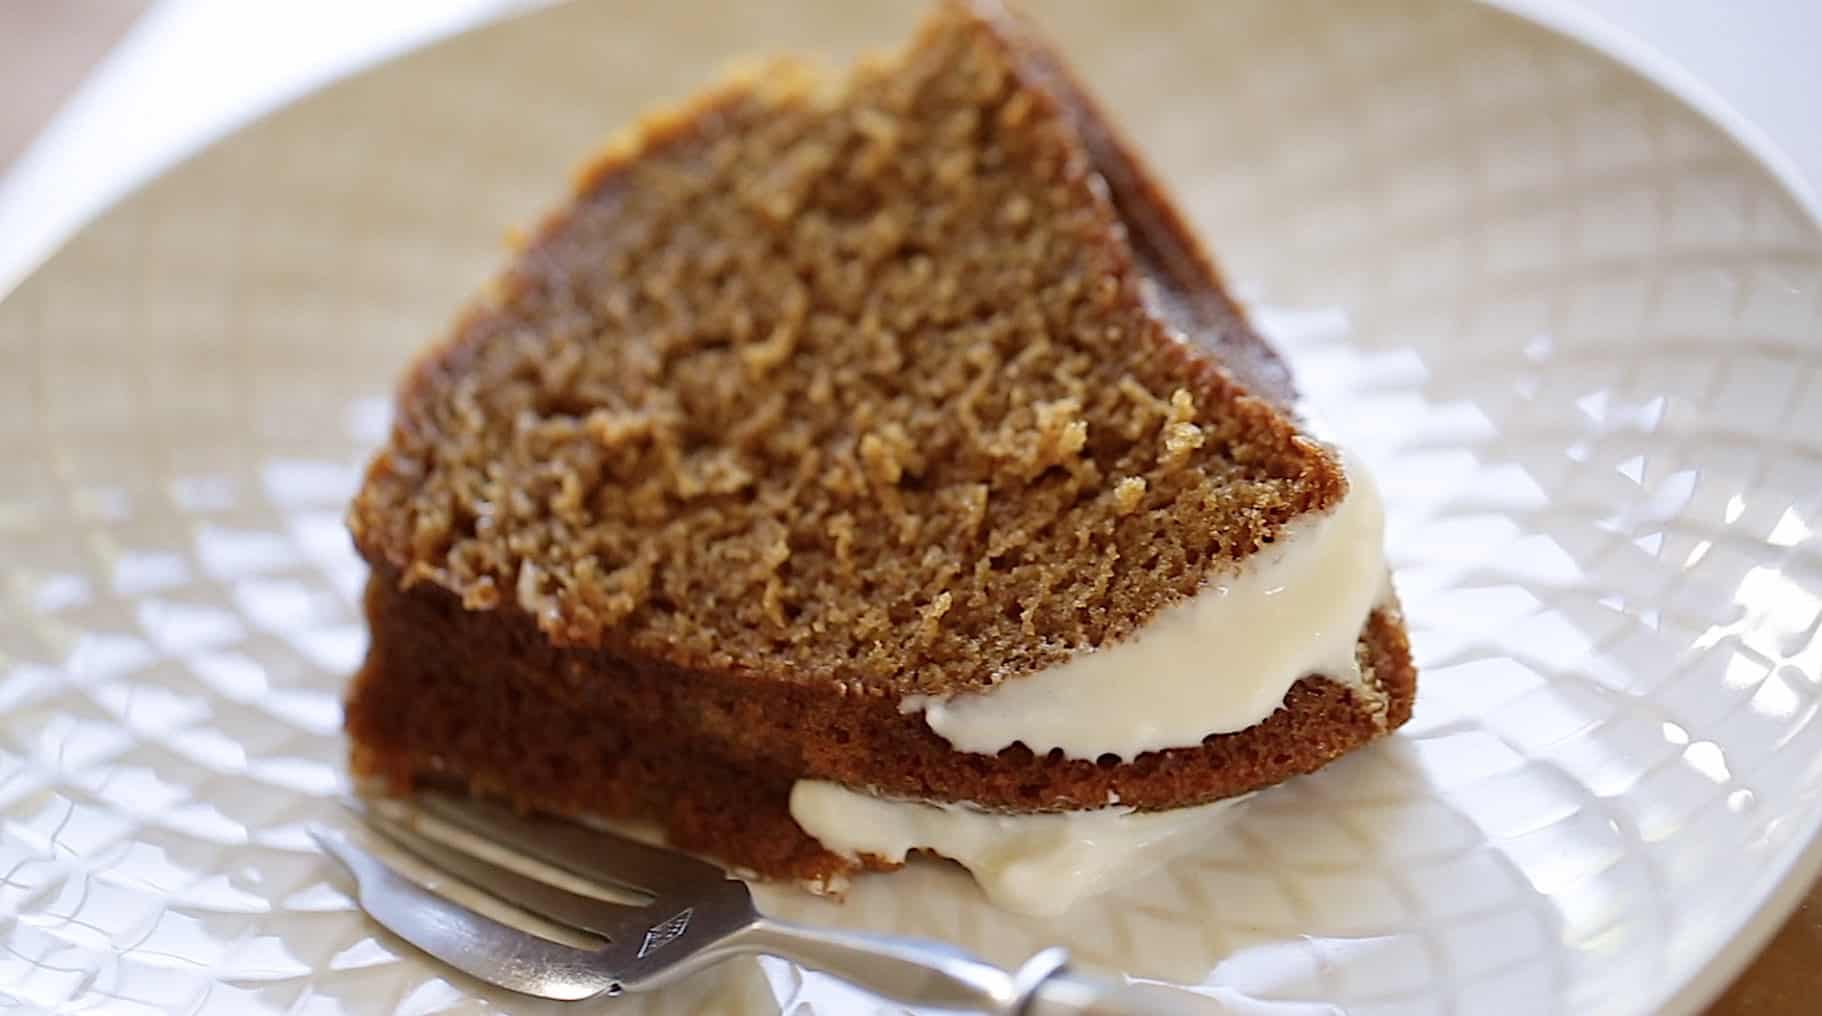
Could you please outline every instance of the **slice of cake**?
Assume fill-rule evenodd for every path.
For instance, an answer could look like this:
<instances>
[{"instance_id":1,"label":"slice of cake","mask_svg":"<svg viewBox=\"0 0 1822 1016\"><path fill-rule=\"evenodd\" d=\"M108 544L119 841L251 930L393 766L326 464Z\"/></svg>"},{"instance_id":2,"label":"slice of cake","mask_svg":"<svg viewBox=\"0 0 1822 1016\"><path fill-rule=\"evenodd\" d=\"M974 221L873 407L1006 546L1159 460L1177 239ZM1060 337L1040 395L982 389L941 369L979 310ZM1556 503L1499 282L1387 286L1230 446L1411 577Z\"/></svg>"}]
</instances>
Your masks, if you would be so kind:
<instances>
[{"instance_id":1,"label":"slice of cake","mask_svg":"<svg viewBox=\"0 0 1822 1016\"><path fill-rule=\"evenodd\" d=\"M749 872L831 889L858 867L890 867L915 848L953 855L1014 904L1053 910L1069 897L1039 861L1120 863L1120 850L1166 834L1199 807L1308 772L1406 721L1416 681L1382 556L1382 517L1369 481L1300 424L1287 369L1249 326L1149 174L1027 25L995 8L944 3L903 51L830 82L789 61L768 64L640 126L601 155L485 296L404 379L394 429L352 506L349 525L373 573L366 594L372 646L347 702L356 771L400 789L429 780L565 814L654 820L673 843Z\"/></svg>"}]
</instances>

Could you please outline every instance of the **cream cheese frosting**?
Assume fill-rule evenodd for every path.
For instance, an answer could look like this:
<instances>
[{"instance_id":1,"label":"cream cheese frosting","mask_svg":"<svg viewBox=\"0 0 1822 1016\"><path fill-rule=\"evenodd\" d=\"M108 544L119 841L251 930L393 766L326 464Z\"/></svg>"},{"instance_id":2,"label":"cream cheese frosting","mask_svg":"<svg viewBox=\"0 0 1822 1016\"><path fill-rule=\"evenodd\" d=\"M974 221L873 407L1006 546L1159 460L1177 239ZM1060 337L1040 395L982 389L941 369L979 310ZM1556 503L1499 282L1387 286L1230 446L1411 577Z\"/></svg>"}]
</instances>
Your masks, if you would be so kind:
<instances>
[{"instance_id":1,"label":"cream cheese frosting","mask_svg":"<svg viewBox=\"0 0 1822 1016\"><path fill-rule=\"evenodd\" d=\"M1038 917L1060 914L1078 901L1138 877L1203 841L1213 822L1242 798L1159 812L1138 812L1117 806L1070 812L1013 814L988 812L964 805L885 799L828 781L806 780L794 783L789 804L793 820L828 849L853 860L864 854L899 863L914 849L929 850L964 865L994 904Z\"/></svg>"},{"instance_id":2,"label":"cream cheese frosting","mask_svg":"<svg viewBox=\"0 0 1822 1016\"><path fill-rule=\"evenodd\" d=\"M1297 519L1233 574L1214 578L1192 597L1163 609L1130 638L983 691L942 697L910 696L900 703L904 712L921 711L928 726L960 751L993 754L1018 741L1040 755L1058 748L1070 758L1093 759L1109 753L1127 761L1146 751L1197 745L1208 735L1243 730L1269 717L1298 679L1315 673L1349 686L1369 709L1383 713L1385 695L1362 679L1355 648L1367 618L1389 593L1382 501L1369 475L1349 455L1343 458L1350 489L1336 506L1318 517Z\"/></svg>"}]
</instances>

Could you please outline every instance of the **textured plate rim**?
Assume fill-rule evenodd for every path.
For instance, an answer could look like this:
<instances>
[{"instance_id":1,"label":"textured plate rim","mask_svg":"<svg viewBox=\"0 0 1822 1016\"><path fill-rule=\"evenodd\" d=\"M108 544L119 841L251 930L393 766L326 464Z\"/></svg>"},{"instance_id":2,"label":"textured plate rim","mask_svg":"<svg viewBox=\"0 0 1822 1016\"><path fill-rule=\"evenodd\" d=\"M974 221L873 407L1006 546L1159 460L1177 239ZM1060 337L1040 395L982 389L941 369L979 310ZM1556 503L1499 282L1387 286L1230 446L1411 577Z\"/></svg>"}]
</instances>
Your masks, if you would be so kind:
<instances>
[{"instance_id":1,"label":"textured plate rim","mask_svg":"<svg viewBox=\"0 0 1822 1016\"><path fill-rule=\"evenodd\" d=\"M1536 26L1573 45L1589 50L1685 107L1719 131L1768 174L1814 230L1822 234L1822 197L1811 189L1793 160L1773 139L1692 72L1641 39L1587 9L1555 0L1472 0L1488 12ZM348 65L304 89L197 136L168 159L123 184L91 214L25 261L9 279L0 279L0 303L35 279L65 247L103 224L162 177L179 172L211 150L295 106L315 100L328 91L406 59L505 24L546 14L572 0L532 0ZM1817 813L1791 841L1802 844L1780 865L1767 869L1748 904L1727 922L1723 943L1700 962L1685 969L1635 1012L1681 1014L1698 1013L1718 998L1762 952L1822 876L1822 813Z\"/></svg>"},{"instance_id":2,"label":"textured plate rim","mask_svg":"<svg viewBox=\"0 0 1822 1016\"><path fill-rule=\"evenodd\" d=\"M1802 211L1813 226L1822 232L1822 196L1812 188L1792 157L1768 134L1689 69L1641 39L1583 7L1558 0L1474 0L1478 3L1545 29L1570 42L1591 49L1634 74L1687 107L1728 136L1775 179L1784 192Z\"/></svg>"},{"instance_id":3,"label":"textured plate rim","mask_svg":"<svg viewBox=\"0 0 1822 1016\"><path fill-rule=\"evenodd\" d=\"M1553 0L1475 0L1481 5L1545 29L1565 40L1590 50L1631 72L1717 128L1768 173L1814 229L1822 233L1822 196L1815 193L1785 150L1684 65L1586 8ZM1822 814L1817 814L1792 841L1803 844L1785 864L1761 877L1761 885L1738 920L1731 921L1722 945L1679 979L1674 979L1637 1011L1680 1015L1700 1012L1721 996L1761 954L1822 876Z\"/></svg>"}]
</instances>

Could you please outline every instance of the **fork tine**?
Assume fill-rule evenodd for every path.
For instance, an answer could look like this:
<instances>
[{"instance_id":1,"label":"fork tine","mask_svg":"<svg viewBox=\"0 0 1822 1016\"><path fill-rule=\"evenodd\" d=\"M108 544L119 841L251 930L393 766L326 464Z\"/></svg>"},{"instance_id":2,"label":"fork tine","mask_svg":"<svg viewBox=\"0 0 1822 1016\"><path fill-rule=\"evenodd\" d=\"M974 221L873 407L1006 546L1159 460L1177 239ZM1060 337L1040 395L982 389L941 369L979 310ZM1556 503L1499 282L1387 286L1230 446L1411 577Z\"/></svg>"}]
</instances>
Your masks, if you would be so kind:
<instances>
[{"instance_id":1,"label":"fork tine","mask_svg":"<svg viewBox=\"0 0 1822 1016\"><path fill-rule=\"evenodd\" d=\"M515 929L453 903L398 874L385 861L338 832L312 824L308 832L325 851L344 865L355 878L361 908L381 925L436 958L476 978L514 991L545 998L573 1001L619 991L620 983L603 968L597 955Z\"/></svg>"},{"instance_id":2,"label":"fork tine","mask_svg":"<svg viewBox=\"0 0 1822 1016\"><path fill-rule=\"evenodd\" d=\"M436 839L411 825L382 814L378 809L363 809L367 824L390 840L434 866L502 900L556 922L613 939L629 927L645 928L643 907L593 898L532 878Z\"/></svg>"},{"instance_id":3,"label":"fork tine","mask_svg":"<svg viewBox=\"0 0 1822 1016\"><path fill-rule=\"evenodd\" d=\"M467 797L456 797L436 790L417 793L413 799L425 811L491 841L501 843L524 854L586 878L655 895L704 890L720 884L727 876L721 868L678 851L646 845L607 831L556 820L523 817L502 806Z\"/></svg>"}]
</instances>

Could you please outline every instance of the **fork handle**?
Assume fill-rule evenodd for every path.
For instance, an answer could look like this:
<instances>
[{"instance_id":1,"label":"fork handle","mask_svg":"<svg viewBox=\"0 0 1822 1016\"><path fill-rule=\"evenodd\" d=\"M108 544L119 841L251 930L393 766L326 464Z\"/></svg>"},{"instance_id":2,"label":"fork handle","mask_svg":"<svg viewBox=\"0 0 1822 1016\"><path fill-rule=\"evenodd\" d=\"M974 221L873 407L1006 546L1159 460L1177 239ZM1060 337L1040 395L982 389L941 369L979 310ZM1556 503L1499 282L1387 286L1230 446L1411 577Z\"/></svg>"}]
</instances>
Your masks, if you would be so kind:
<instances>
[{"instance_id":1,"label":"fork handle","mask_svg":"<svg viewBox=\"0 0 1822 1016\"><path fill-rule=\"evenodd\" d=\"M957 948L937 942L804 926L762 917L725 944L732 951L753 952L785 959L835 976L864 990L901 1004L985 1013L994 1016L1118 1016L1145 1014L1164 1016L1210 1011L1190 1007L1196 996L1092 978L1068 969L1065 949L1045 949L1012 973Z\"/></svg>"}]
</instances>

